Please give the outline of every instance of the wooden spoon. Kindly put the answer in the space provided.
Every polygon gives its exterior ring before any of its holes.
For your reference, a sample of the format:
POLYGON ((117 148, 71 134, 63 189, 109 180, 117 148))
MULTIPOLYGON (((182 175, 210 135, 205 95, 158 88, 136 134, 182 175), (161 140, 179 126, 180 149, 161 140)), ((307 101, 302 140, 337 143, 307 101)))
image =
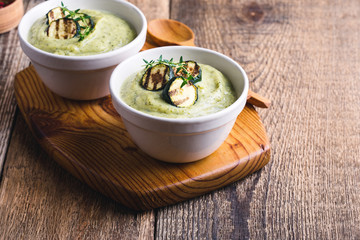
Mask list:
POLYGON ((194 42, 195 36, 192 30, 186 25, 180 22, 174 20, 168 19, 155 19, 150 21, 148 25, 148 33, 155 43, 156 43, 160 46, 174 45, 189 46, 195 46, 194 42))
MULTIPOLYGON (((148 23, 148 31, 147 29, 148 36, 145 44, 142 50, 153 48, 156 44, 159 46, 177 45, 184 46, 195 46, 194 41, 195 35, 191 29, 186 25, 180 22, 174 20, 168 19, 154 19, 148 23)), ((264 108, 268 108, 271 104, 270 100, 248 89, 247 101, 251 104, 258 107, 264 108)))

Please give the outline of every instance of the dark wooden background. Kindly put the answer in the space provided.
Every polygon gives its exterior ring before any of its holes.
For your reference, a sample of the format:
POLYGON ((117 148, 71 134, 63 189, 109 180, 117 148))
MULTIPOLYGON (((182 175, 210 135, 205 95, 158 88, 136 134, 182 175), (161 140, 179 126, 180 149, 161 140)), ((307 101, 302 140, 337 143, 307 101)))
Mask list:
MULTIPOLYGON (((272 147, 271 162, 261 170, 238 182, 200 197, 171 206, 144 212, 134 212, 94 191, 58 166, 37 144, 17 108, 13 87, 14 75, 29 65, 29 61, 20 48, 16 29, 0 35, 0 167, 1 171, 0 194, 0 239, 266 239, 360 239, 360 2, 356 0, 333 1, 329 0, 260 0, 256 1, 240 0, 160 0, 154 1, 130 0, 143 11, 149 21, 154 18, 171 18, 184 22, 192 28, 196 35, 196 45, 221 52, 231 57, 243 66, 249 77, 251 89, 272 100, 273 106, 269 109, 257 109, 265 125, 272 147)), ((43 1, 39 0, 24 0, 25 9, 29 9, 43 1)))

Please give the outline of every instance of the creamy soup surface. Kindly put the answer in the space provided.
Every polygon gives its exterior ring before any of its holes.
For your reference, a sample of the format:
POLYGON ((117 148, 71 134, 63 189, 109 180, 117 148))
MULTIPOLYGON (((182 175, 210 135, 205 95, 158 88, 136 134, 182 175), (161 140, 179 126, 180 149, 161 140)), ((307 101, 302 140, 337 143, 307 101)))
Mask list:
POLYGON ((108 52, 126 45, 136 38, 136 33, 126 21, 110 13, 96 10, 80 10, 79 13, 84 13, 92 17, 95 25, 93 31, 81 41, 76 37, 69 39, 56 39, 48 37, 46 31, 48 26, 46 23, 47 20, 45 16, 37 20, 31 28, 28 38, 28 41, 34 46, 40 49, 54 54, 72 56, 93 55, 108 52))
POLYGON ((202 80, 196 83, 198 90, 198 98, 195 104, 189 107, 181 108, 174 106, 165 101, 161 96, 162 90, 156 91, 152 91, 146 90, 141 86, 140 81, 144 71, 141 71, 132 75, 126 79, 121 87, 120 94, 121 98, 131 107, 148 114, 161 117, 172 118, 192 118, 206 115, 220 111, 226 108, 236 101, 237 97, 232 85, 230 81, 218 70, 211 66, 199 63, 202 70, 202 80))

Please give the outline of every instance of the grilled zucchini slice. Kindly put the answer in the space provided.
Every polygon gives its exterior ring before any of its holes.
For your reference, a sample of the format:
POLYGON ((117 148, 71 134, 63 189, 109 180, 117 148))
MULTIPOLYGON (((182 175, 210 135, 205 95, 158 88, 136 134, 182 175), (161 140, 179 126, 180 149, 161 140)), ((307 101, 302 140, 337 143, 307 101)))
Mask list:
POLYGON ((94 22, 92 18, 88 14, 82 13, 78 13, 78 10, 75 11, 76 14, 72 17, 70 17, 70 13, 68 11, 61 7, 56 7, 51 10, 46 14, 47 20, 47 24, 49 25, 53 22, 58 20, 59 19, 72 19, 77 22, 80 27, 80 33, 84 34, 86 32, 91 31, 94 27, 94 22))
POLYGON ((47 19, 47 23, 49 26, 52 22, 62 18, 65 18, 66 16, 66 15, 62 9, 61 7, 57 7, 52 9, 46 14, 47 19))
POLYGON ((51 22, 47 29, 47 36, 51 38, 58 39, 69 39, 75 37, 79 34, 80 30, 80 26, 79 25, 75 20, 67 18, 62 18, 51 22))
POLYGON ((170 72, 170 67, 164 64, 160 63, 152 67, 147 69, 143 75, 141 79, 141 86, 146 89, 151 91, 155 91, 163 89, 169 80, 170 72))
POLYGON ((163 99, 169 103, 177 107, 182 108, 188 107, 194 105, 198 98, 198 90, 197 88, 192 82, 188 81, 187 84, 183 85, 184 81, 184 78, 180 76, 181 77, 173 77, 165 87, 163 90, 162 95, 163 99))
MULTIPOLYGON (((192 78, 191 82, 194 84, 200 81, 201 81, 202 72, 201 68, 197 63, 197 62, 189 60, 184 62, 184 67, 188 73, 192 76, 192 78)), ((176 76, 181 76, 186 78, 188 77, 187 75, 182 69, 178 70, 175 68, 173 68, 173 75, 176 76)))
POLYGON ((89 28, 90 30, 91 31, 94 27, 94 22, 92 18, 88 15, 84 13, 79 13, 75 16, 77 17, 73 20, 77 21, 80 26, 81 33, 87 32, 86 31, 86 29, 89 28))

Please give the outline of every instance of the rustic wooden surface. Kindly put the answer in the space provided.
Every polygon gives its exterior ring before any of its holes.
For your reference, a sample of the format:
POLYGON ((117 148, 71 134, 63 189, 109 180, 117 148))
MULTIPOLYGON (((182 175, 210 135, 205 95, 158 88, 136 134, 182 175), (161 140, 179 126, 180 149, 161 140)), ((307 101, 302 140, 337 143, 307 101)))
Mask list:
POLYGON ((270 161, 270 146, 265 129, 255 109, 250 104, 246 105, 238 117, 233 128, 225 142, 212 154, 204 159, 192 163, 182 164, 167 163, 158 161, 148 156, 135 145, 126 130, 122 119, 113 106, 110 96, 92 101, 75 101, 62 98, 53 93, 42 83, 32 65, 16 74, 14 83, 15 95, 20 111, 37 141, 53 160, 76 177, 98 191, 129 208, 136 210, 145 210, 167 206, 187 200, 220 188, 243 178, 265 166, 270 161))
MULTIPOLYGON (((14 75, 30 63, 19 47, 16 29, 0 36, 0 162, 4 163, 0 187, 0 239, 109 239, 113 238, 134 239, 360 239, 360 231, 360 41, 360 4, 358 0, 335 1, 325 0, 270 0, 254 1, 206 0, 191 1, 169 0, 155 1, 133 0, 144 12, 148 19, 159 17, 167 17, 184 22, 192 28, 196 34, 195 45, 223 52, 241 64, 249 76, 251 89, 272 100, 272 107, 268 109, 258 109, 270 139, 272 150, 271 162, 261 170, 243 180, 197 198, 168 207, 142 212, 134 212, 97 193, 62 169, 39 147, 22 117, 16 110, 13 87, 14 75)), ((42 1, 26 0, 24 4, 27 9, 42 1)))

